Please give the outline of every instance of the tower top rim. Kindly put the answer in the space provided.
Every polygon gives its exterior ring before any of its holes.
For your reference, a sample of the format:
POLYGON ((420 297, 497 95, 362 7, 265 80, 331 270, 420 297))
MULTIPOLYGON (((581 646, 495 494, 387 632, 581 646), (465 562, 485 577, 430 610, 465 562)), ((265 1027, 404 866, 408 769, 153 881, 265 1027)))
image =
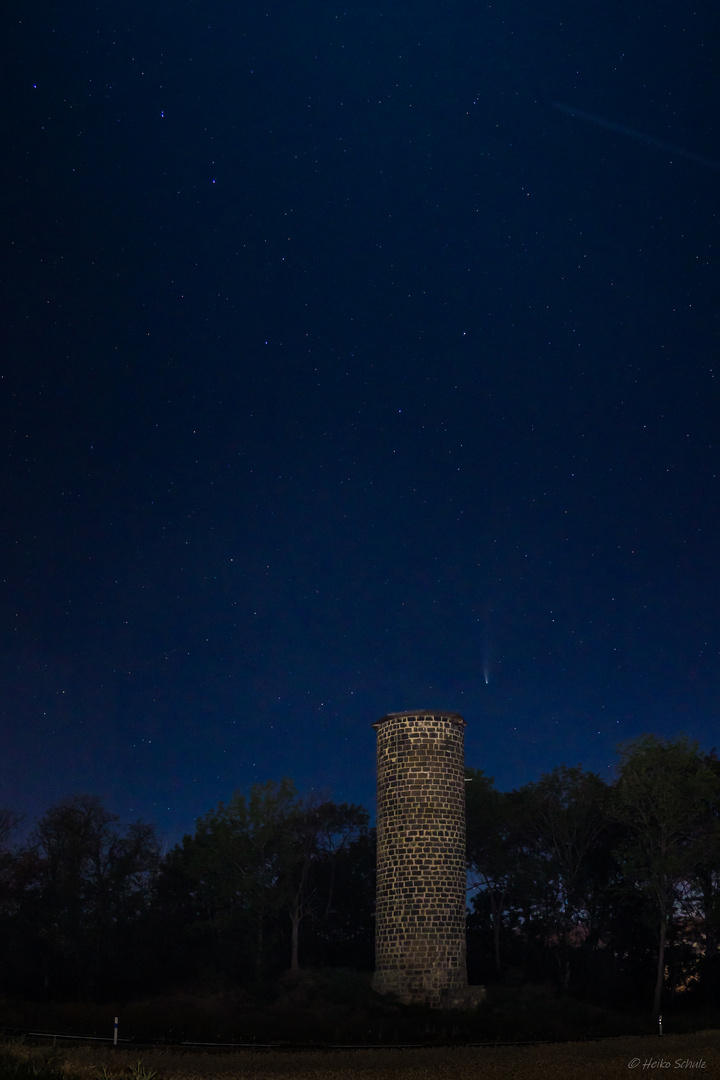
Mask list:
POLYGON ((459 724, 463 726, 467 726, 466 722, 460 713, 451 711, 432 709, 412 709, 396 712, 391 712, 375 722, 371 725, 375 730, 385 723, 391 720, 401 718, 420 718, 429 717, 446 719, 453 723, 459 724))

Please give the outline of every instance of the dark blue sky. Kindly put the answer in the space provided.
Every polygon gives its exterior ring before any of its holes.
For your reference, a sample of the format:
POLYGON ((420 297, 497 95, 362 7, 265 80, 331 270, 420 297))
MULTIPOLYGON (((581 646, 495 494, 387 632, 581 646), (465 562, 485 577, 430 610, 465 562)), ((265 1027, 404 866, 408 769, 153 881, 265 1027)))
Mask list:
POLYGON ((63 5, 17 0, 2 13, 2 354, 1 716, 0 803, 32 816, 77 791, 97 792, 124 819, 154 820, 169 843, 235 789, 287 775, 301 788, 374 807, 374 720, 391 710, 433 706, 461 711, 468 722, 466 760, 507 789, 537 778, 564 760, 611 776, 617 742, 647 731, 715 744, 720 697, 718 200, 720 16, 713 6, 661 3, 297 3, 172 2, 63 5))

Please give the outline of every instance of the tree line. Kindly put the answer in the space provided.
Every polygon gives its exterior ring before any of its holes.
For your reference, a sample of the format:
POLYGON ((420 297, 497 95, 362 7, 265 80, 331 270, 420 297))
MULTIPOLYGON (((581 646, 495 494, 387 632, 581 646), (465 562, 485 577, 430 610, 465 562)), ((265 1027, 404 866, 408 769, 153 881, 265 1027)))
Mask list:
POLYGON ((468 862, 477 890, 473 896, 468 943, 495 978, 554 981, 561 992, 616 1004, 635 1005, 645 999, 658 1014, 663 993, 713 1000, 720 983, 718 960, 720 915, 720 766, 715 751, 703 756, 695 743, 683 738, 668 742, 645 736, 621 747, 617 780, 607 785, 594 773, 563 766, 516 791, 500 794, 482 772, 467 772, 468 862))
POLYGON ((160 993, 190 982, 223 979, 259 984, 298 966, 372 967, 375 843, 367 811, 359 806, 300 798, 291 780, 254 785, 248 797, 239 792, 197 821, 195 831, 163 856, 154 826, 140 822, 125 826, 94 795, 78 795, 57 803, 40 818, 24 844, 8 843, 16 821, 9 811, 0 812, 0 993, 47 1000, 104 1000, 160 993))
MULTIPOLYGON (((73 796, 48 809, 23 843, 12 844, 13 814, 0 811, 0 994, 46 1000, 128 999, 224 979, 258 987, 289 969, 330 966, 371 970, 374 962, 375 836, 364 807, 301 798, 290 780, 256 785, 197 820, 195 831, 163 855, 154 827, 140 822, 125 826, 92 795, 73 796)), ((610 1004, 645 1002, 658 1012, 663 994, 711 999, 720 987, 720 761, 685 738, 667 742, 648 735, 621 748, 617 778, 611 785, 581 767, 562 766, 513 792, 500 792, 481 770, 467 769, 468 963, 471 983, 553 983, 559 993, 610 1004)))

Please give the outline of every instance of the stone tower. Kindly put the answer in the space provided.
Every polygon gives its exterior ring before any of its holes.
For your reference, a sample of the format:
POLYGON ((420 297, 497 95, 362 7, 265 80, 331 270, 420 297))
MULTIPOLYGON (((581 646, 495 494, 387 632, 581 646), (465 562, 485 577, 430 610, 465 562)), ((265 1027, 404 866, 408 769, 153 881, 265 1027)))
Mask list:
POLYGON ((376 964, 373 986, 380 993, 392 992, 405 1003, 420 1002, 436 1007, 470 1007, 485 996, 483 987, 467 988, 465 931, 466 889, 464 761, 464 719, 457 713, 423 710, 390 713, 372 725, 377 732, 377 845, 376 964))

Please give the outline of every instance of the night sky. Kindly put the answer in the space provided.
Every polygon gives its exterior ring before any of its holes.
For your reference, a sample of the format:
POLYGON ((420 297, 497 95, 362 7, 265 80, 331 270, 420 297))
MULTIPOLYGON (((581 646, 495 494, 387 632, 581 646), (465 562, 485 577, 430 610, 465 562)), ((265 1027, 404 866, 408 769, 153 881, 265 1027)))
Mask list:
POLYGON ((234 790, 289 775, 301 791, 375 807, 375 734, 369 725, 387 712, 418 707, 457 710, 467 719, 466 763, 493 776, 503 791, 536 779, 563 761, 613 776, 617 742, 648 732, 716 745, 720 704, 720 219, 720 15, 715 4, 616 0, 480 3, 133 0, 112 4, 15 0, 0 15, 2 342, 1 723, 0 802, 31 819, 62 797, 89 790, 126 821, 144 818, 171 844, 234 790))

